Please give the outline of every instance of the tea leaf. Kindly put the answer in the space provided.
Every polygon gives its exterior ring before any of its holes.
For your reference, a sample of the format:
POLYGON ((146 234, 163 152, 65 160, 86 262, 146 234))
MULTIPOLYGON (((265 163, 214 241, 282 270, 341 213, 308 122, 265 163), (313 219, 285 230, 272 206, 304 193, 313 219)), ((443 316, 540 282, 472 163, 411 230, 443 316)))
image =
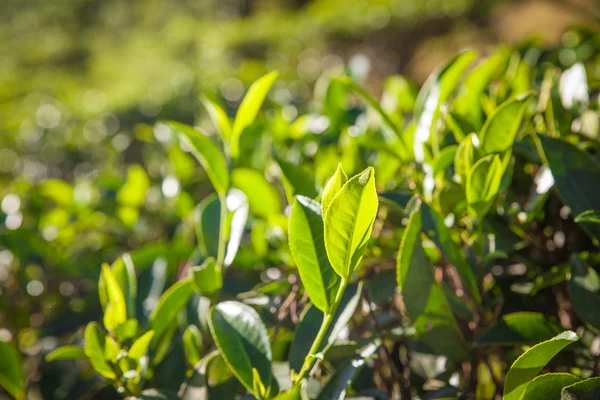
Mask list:
POLYGON ((210 296, 218 292, 223 287, 222 274, 216 263, 214 258, 210 257, 204 261, 204 263, 200 266, 190 268, 189 273, 194 289, 199 293, 206 296, 210 296))
POLYGON ((582 381, 563 388, 561 395, 562 395, 561 400, 594 400, 599 398, 600 394, 600 377, 593 377, 582 381))
POLYGON ((344 171, 341 163, 338 165, 334 174, 327 182, 324 188, 321 201, 322 205, 322 213, 324 216, 328 208, 335 195, 341 190, 342 186, 346 183, 348 179, 344 171))
POLYGON ((373 168, 369 167, 361 173, 348 180, 333 198, 325 214, 324 222, 325 244, 329 260, 333 268, 342 278, 347 279, 356 268, 361 260, 377 214, 378 202, 373 168))
POLYGON ((0 359, 2 360, 0 363, 0 386, 4 388, 9 394, 19 400, 24 400, 26 396, 25 387, 26 379, 20 354, 15 346, 11 343, 0 340, 0 359))
POLYGON ((132 359, 138 361, 147 351, 149 347, 155 332, 151 330, 147 332, 136 340, 132 345, 128 352, 128 356, 132 359))
POLYGON ((78 346, 68 345, 66 346, 62 346, 56 349, 49 353, 45 356, 45 360, 48 362, 59 360, 72 359, 85 359, 86 355, 83 348, 78 346))
POLYGON ((571 331, 566 331, 549 340, 538 344, 534 346, 521 355, 513 364, 507 374, 504 389, 504 400, 520 400, 527 389, 531 381, 544 367, 550 360, 564 348, 570 344, 579 340, 577 334, 571 331))
POLYGON ((525 93, 509 100, 497 107, 494 112, 486 121, 479 134, 480 148, 484 155, 496 153, 502 153, 511 148, 514 142, 517 133, 522 122, 525 111, 531 97, 533 93, 525 93))
POLYGON ((231 155, 234 159, 238 157, 239 151, 239 139, 245 129, 253 123, 262 105, 267 94, 278 75, 277 72, 270 72, 257 80, 252 84, 245 96, 237 112, 236 117, 231 132, 231 155))
POLYGON ((115 379, 116 375, 105 359, 105 346, 106 338, 105 334, 96 322, 92 322, 87 325, 84 333, 85 341, 84 351, 96 371, 108 379, 115 379))
POLYGON ((104 315, 104 324, 108 331, 112 331, 127 320, 127 313, 125 301, 122 290, 111 269, 107 264, 103 264, 102 269, 102 275, 106 284, 108 303, 104 315))
POLYGON ((289 240, 290 248, 298 269, 304 288, 314 305, 323 312, 329 311, 339 284, 339 279, 329 262, 325 248, 323 220, 321 214, 321 205, 316 201, 303 196, 296 196, 293 203, 289 222, 289 240))
POLYGON ((180 140, 185 143, 193 155, 203 167, 215 190, 220 196, 224 196, 229 188, 229 174, 226 161, 220 149, 208 138, 204 134, 189 126, 175 121, 171 121, 166 124, 179 134, 180 140))
POLYGON ((216 344, 230 369, 245 387, 257 397, 259 393, 254 393, 255 383, 253 370, 255 368, 263 384, 268 388, 271 384, 272 375, 271 366, 271 349, 267 331, 257 312, 247 305, 233 301, 225 301, 214 307, 210 312, 209 327, 216 344))
POLYGON ((560 326, 554 323, 546 316, 540 313, 528 312, 516 312, 504 316, 483 335, 477 342, 477 346, 496 345, 502 344, 511 345, 530 345, 550 339, 559 334, 562 330, 560 326))
POLYGON ((229 142, 231 135, 231 124, 229 118, 226 113, 220 105, 206 97, 203 96, 202 102, 210 117, 213 123, 217 128, 224 142, 229 142))
POLYGON ((232 185, 243 192, 246 196, 248 201, 251 213, 257 216, 264 218, 280 213, 281 209, 281 204, 278 193, 269 182, 265 179, 264 175, 252 169, 239 168, 232 171, 232 185))
POLYGON ((582 380, 576 376, 569 373, 548 373, 536 377, 531 381, 521 399, 524 400, 536 400, 540 399, 549 400, 561 400, 561 393, 563 388, 582 380))
POLYGON ((466 198, 470 208, 473 210, 474 214, 480 218, 484 216, 492 205, 494 199, 498 193, 504 172, 499 155, 488 155, 475 163, 467 176, 466 189, 466 198))
POLYGON ((193 292, 193 288, 192 283, 189 279, 185 279, 178 282, 171 286, 160 298, 157 305, 152 311, 149 317, 150 325, 155 334, 152 340, 152 347, 155 348, 160 338, 169 328, 173 323, 179 312, 187 303, 193 292))

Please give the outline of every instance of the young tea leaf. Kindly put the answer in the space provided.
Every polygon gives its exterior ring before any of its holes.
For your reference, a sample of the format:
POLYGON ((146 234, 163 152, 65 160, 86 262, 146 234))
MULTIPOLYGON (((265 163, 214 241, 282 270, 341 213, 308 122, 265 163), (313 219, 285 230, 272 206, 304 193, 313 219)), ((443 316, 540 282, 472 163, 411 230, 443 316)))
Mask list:
POLYGON ((154 331, 150 330, 136 340, 132 345, 128 352, 128 357, 134 360, 139 361, 141 358, 147 351, 154 335, 154 331))
POLYGON ((152 347, 154 348, 163 334, 167 331, 174 321, 178 313, 187 303, 193 293, 193 289, 192 282, 188 279, 184 279, 176 283, 167 290, 160 298, 157 305, 152 311, 149 317, 150 325, 155 334, 152 340, 152 347))
POLYGON ((542 399, 547 400, 561 400, 561 393, 564 387, 569 386, 582 380, 576 376, 569 373, 548 373, 536 377, 529 384, 521 399, 524 400, 538 400, 542 399))
POLYGON ((329 260, 333 268, 342 278, 347 279, 357 267, 362 257, 373 227, 378 207, 378 201, 373 167, 369 167, 364 171, 348 180, 333 198, 325 214, 324 222, 325 244, 329 260))
POLYGON ((289 223, 289 242, 291 252, 298 269, 304 288, 314 305, 323 312, 328 312, 331 306, 339 284, 339 279, 329 262, 325 248, 324 235, 324 227, 321 212, 321 205, 316 201, 303 196, 296 196, 293 203, 289 223))
POLYGON ((68 345, 66 346, 62 346, 56 349, 49 353, 45 356, 45 360, 48 362, 59 360, 72 359, 85 359, 86 355, 83 348, 78 346, 68 345))
POLYGON ((220 105, 206 97, 203 96, 202 103, 207 111, 213 123, 217 128, 224 142, 226 143, 230 140, 231 132, 231 124, 229 118, 226 113, 220 105))
POLYGON ((185 143, 188 148, 204 169, 216 192, 221 196, 225 196, 226 192, 229 187, 229 174, 226 161, 221 151, 210 139, 200 132, 189 126, 175 121, 171 121, 166 124, 179 134, 180 140, 185 143))
POLYGON ((102 269, 102 274, 106 286, 108 302, 104 314, 104 324, 107 330, 112 331, 127 320, 127 310, 124 296, 120 286, 108 264, 103 264, 102 269))
POLYGON ((278 75, 276 72, 270 72, 257 80, 252 84, 245 96, 237 112, 236 117, 231 132, 231 155, 234 159, 238 157, 239 151, 239 139, 245 129, 253 123, 262 105, 267 94, 278 75))
POLYGON ((92 322, 87 325, 84 333, 85 341, 84 351, 96 371, 108 379, 116 379, 116 374, 107 362, 105 358, 105 349, 106 337, 104 332, 96 322, 92 322))
POLYGON ((341 190, 342 186, 346 183, 348 179, 340 162, 338 165, 334 174, 327 182, 323 191, 321 203, 322 203, 322 213, 324 216, 334 196, 341 190))
POLYGON ((469 206, 476 216, 480 218, 485 215, 492 205, 493 201, 498 193, 504 171, 499 155, 488 155, 475 163, 467 176, 466 189, 466 198, 469 206))

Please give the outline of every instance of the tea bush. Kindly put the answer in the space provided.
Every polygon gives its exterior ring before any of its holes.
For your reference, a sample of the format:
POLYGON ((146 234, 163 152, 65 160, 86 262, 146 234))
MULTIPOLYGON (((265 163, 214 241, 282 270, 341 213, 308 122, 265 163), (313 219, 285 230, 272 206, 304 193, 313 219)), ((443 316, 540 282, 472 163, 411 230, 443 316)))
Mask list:
MULTIPOLYGON (((77 288, 87 300, 98 295, 100 307, 82 314, 73 303, 66 312, 70 327, 47 326, 41 333, 23 330, 16 341, 0 341, 0 386, 17 399, 42 393, 58 398, 75 398, 96 391, 95 398, 190 399, 330 399, 359 398, 594 399, 600 397, 600 339, 600 279, 598 275, 600 229, 599 80, 597 52, 576 57, 569 69, 557 62, 565 49, 545 50, 532 43, 517 49, 502 48, 485 58, 466 50, 439 67, 420 89, 400 75, 388 78, 380 102, 350 76, 322 77, 313 103, 260 110, 278 75, 270 72, 251 85, 233 119, 216 100, 202 99, 213 126, 197 129, 181 122, 161 121, 146 131, 160 138, 159 148, 168 154, 174 179, 163 181, 164 202, 152 202, 152 181, 142 166, 131 166, 124 182, 106 174, 85 191, 53 179, 26 190, 39 192, 44 200, 26 206, 43 211, 38 227, 59 240, 47 249, 42 241, 26 242, 46 253, 46 259, 72 263, 89 254, 75 247, 63 254, 61 246, 93 239, 103 255, 120 241, 140 243, 139 235, 161 238, 161 242, 148 242, 102 266, 97 288, 77 288), (17 351, 39 337, 59 339, 42 341, 43 361, 17 351), (23 357, 28 367, 58 378, 38 385, 24 377, 23 357), (158 222, 165 214, 181 218, 165 227, 158 222)), ((3 242, 17 257, 23 233, 17 230, 3 236, 3 242)), ((12 199, 4 197, 2 210, 10 224, 12 199)))

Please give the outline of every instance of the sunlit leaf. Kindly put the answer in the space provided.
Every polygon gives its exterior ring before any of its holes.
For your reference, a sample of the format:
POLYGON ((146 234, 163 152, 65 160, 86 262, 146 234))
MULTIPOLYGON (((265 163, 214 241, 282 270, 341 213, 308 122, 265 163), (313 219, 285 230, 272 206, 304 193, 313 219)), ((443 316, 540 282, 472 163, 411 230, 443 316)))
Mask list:
POLYGON ((243 192, 247 197, 251 214, 261 217, 266 218, 272 215, 277 214, 281 211, 281 204, 278 193, 262 174, 255 170, 243 168, 239 168, 232 171, 232 185, 243 192))
POLYGON ((218 267, 214 258, 207 258, 201 266, 191 267, 189 271, 191 280, 194 288, 197 292, 206 296, 210 296, 216 293, 221 289, 223 284, 221 271, 218 267))
POLYGON ((222 137, 225 142, 229 141, 231 134, 231 123, 226 113, 220 105, 206 97, 202 97, 202 102, 210 117, 213 123, 217 128, 222 137))
POLYGON ((348 180, 333 198, 325 214, 324 222, 325 244, 329 260, 336 273, 346 280, 351 274, 356 269, 362 257, 374 223, 377 212, 378 202, 373 168, 369 167, 364 171, 348 180))
POLYGON ((151 330, 147 332, 139 338, 135 340, 128 352, 128 357, 134 360, 138 360, 147 352, 155 332, 151 330))
POLYGON ((325 214, 334 196, 341 190, 342 186, 346 183, 348 179, 340 162, 338 165, 334 174, 327 182, 323 190, 321 204, 322 202, 322 214, 325 214))
POLYGON ((467 176, 466 187, 466 197, 468 205, 479 218, 483 217, 490 208, 499 190, 504 170, 499 155, 489 155, 482 158, 474 164, 467 176))
POLYGON ((169 121, 168 126, 179 134, 180 139, 187 147, 202 166, 211 182, 216 192, 221 196, 225 195, 229 186, 229 175, 226 161, 220 149, 208 138, 204 134, 189 126, 175 121, 169 121))
POLYGON ((117 376, 105 359, 105 347, 106 337, 104 331, 94 322, 92 322, 87 325, 84 336, 85 338, 85 342, 84 351, 96 371, 108 379, 115 379, 117 376))
POLYGON ((167 290, 160 298, 157 305, 152 311, 149 317, 150 325, 155 334, 152 341, 153 348, 157 344, 162 335, 166 332, 173 323, 178 314, 188 302, 193 292, 192 282, 188 279, 184 279, 176 283, 167 290))
POLYGON ((231 154, 233 158, 237 158, 239 153, 239 139, 245 129, 253 123, 262 105, 267 94, 278 75, 277 72, 270 72, 257 80, 252 84, 245 96, 237 112, 231 132, 231 154))
POLYGON ((323 220, 321 214, 321 205, 316 201, 303 196, 295 196, 289 221, 289 242, 291 251, 298 268, 304 289, 315 306, 324 312, 328 312, 333 300, 339 284, 339 279, 329 262, 325 248, 323 220))
POLYGON ((120 286, 115 277, 111 269, 107 264, 103 264, 102 269, 102 275, 106 286, 108 302, 104 314, 104 326, 110 331, 112 331, 127 320, 127 309, 124 296, 120 286))
POLYGON ((507 374, 504 389, 504 400, 520 400, 527 389, 531 381, 545 366, 549 361, 565 347, 579 340, 577 334, 571 331, 566 331, 549 340, 538 344, 532 347, 520 356, 513 364, 507 374))

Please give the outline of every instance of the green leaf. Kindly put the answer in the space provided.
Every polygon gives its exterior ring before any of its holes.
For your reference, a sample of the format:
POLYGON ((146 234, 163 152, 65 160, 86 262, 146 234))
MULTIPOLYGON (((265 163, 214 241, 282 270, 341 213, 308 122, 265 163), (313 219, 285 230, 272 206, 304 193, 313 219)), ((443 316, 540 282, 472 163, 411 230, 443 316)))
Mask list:
POLYGON ((124 296, 120 286, 108 264, 102 264, 102 274, 106 286, 108 302, 104 314, 104 324, 107 330, 112 331, 127 320, 127 309, 124 296))
POLYGON ((254 393, 255 383, 253 369, 256 369, 261 380, 268 388, 271 384, 272 375, 271 366, 272 355, 267 331, 257 312, 249 306, 235 301, 228 301, 217 304, 210 312, 209 325, 212 336, 223 357, 232 371, 244 386, 248 390, 258 397, 258 393, 254 393))
POLYGON ((189 325, 185 330, 183 334, 183 341, 186 358, 188 363, 191 367, 194 367, 201 361, 204 350, 202 339, 202 335, 200 331, 196 325, 189 325))
POLYGON ((279 214, 281 210, 281 205, 279 196, 272 184, 268 182, 262 174, 256 170, 243 168, 239 168, 232 171, 232 185, 242 191, 247 197, 251 213, 259 217, 268 218, 269 216, 279 214))
POLYGON ((193 293, 193 288, 192 283, 189 279, 185 279, 178 282, 171 286, 160 298, 157 305, 152 311, 149 317, 150 325, 155 334, 152 340, 152 347, 155 348, 160 338, 169 328, 175 320, 180 310, 184 308, 193 293))
POLYGON ((600 211, 592 210, 588 210, 581 213, 575 217, 574 221, 578 223, 596 223, 596 224, 600 223, 600 211))
POLYGON ((307 400, 309 399, 305 386, 301 383, 300 383, 293 386, 289 391, 281 393, 274 400, 307 400))
POLYGON ((324 312, 329 311, 339 285, 339 279, 329 262, 325 247, 324 236, 324 227, 321 212, 321 205, 316 201, 303 196, 296 196, 293 203, 289 223, 289 243, 291 252, 298 269, 304 288, 312 302, 317 308, 324 312))
POLYGON ((481 96, 486 90, 490 82, 501 70, 507 63, 510 53, 508 49, 502 48, 477 65, 467 74, 453 103, 457 113, 467 119, 473 126, 477 128, 481 127, 483 110, 481 103, 481 96))
POLYGON ((195 215, 196 222, 195 224, 198 243, 205 256, 210 257, 217 257, 218 255, 220 228, 221 202, 216 194, 212 194, 203 199, 197 207, 195 215))
POLYGON ((595 270, 587 265, 578 256, 573 256, 569 262, 570 268, 570 277, 568 283, 568 289, 572 305, 577 315, 597 333, 600 333, 600 278, 595 270))
POLYGON ((311 171, 306 169, 301 166, 295 165, 279 157, 275 158, 291 190, 289 190, 289 196, 290 202, 294 195, 302 195, 311 198, 316 198, 318 194, 315 183, 315 178, 311 171))
POLYGON ((341 190, 342 186, 346 183, 348 179, 344 171, 341 163, 339 163, 334 174, 327 182, 324 188, 321 201, 322 205, 322 214, 325 214, 331 202, 336 194, 341 190))
POLYGON ((187 125, 173 121, 166 123, 170 128, 178 132, 180 140, 185 144, 204 169, 216 192, 221 196, 225 196, 226 192, 229 187, 229 175, 226 161, 218 146, 202 133, 187 125))
POLYGON ((475 162, 475 143, 479 143, 477 137, 473 132, 464 138, 460 143, 455 155, 454 162, 454 169, 457 176, 460 177, 460 181, 466 183, 469 172, 475 162))
POLYGON ((221 290, 223 283, 222 273, 218 267, 214 258, 207 258, 201 266, 191 267, 189 270, 190 278, 194 288, 197 292, 205 296, 211 296, 221 290))
POLYGON ((357 267, 361 260, 377 214, 378 202, 373 168, 369 167, 364 171, 348 180, 334 197, 326 211, 324 221, 325 244, 329 260, 333 268, 342 278, 347 279, 357 267))
POLYGON ((150 180, 145 170, 139 164, 134 164, 129 167, 127 177, 125 184, 121 187, 117 193, 117 202, 121 205, 136 208, 140 207, 145 202, 146 193, 150 186, 150 180))
POLYGON ((203 96, 201 100, 209 115, 214 125, 216 126, 224 141, 224 142, 228 142, 230 138, 231 134, 231 124, 229 118, 226 113, 220 105, 214 102, 207 97, 203 96))
POLYGON ((150 330, 136 340, 132 345, 128 352, 128 357, 134 360, 139 361, 141 358, 147 351, 154 335, 154 331, 150 330))
POLYGON ((520 356, 512 365, 506 377, 504 388, 504 400, 520 400, 525 392, 532 379, 541 371, 550 360, 564 348, 570 344, 579 340, 577 334, 571 331, 566 331, 549 340, 538 344, 532 347, 520 356))
POLYGON ((482 158, 474 164, 467 176, 466 187, 466 197, 468 205, 475 215, 480 218, 485 215, 492 205, 495 198, 499 191, 504 171, 502 163, 498 155, 489 155, 482 158))
POLYGON ((563 330, 560 326, 553 322, 547 316, 540 313, 530 312, 516 312, 504 316, 485 333, 477 342, 477 346, 500 345, 530 345, 550 339, 558 334, 563 330))
POLYGON ((267 94, 278 75, 277 72, 270 72, 257 80, 252 84, 244 98, 237 112, 231 133, 231 154, 234 159, 238 157, 239 151, 239 139, 245 129, 253 123, 262 105, 267 94))
POLYGON ((26 395, 25 391, 26 379, 21 357, 16 347, 11 343, 0 340, 0 385, 11 395, 19 400, 24 400, 26 395))
POLYGON ((446 355, 457 361, 467 360, 469 356, 463 340, 459 332, 449 304, 440 285, 435 279, 433 269, 426 256, 421 242, 422 220, 422 201, 418 198, 414 198, 407 207, 411 210, 409 220, 401 241, 397 262, 397 282, 402 295, 407 316, 413 322, 417 338, 438 353, 446 355))
MULTIPOLYGON (((111 267, 112 272, 123 294, 126 306, 127 313, 127 317, 131 319, 136 317, 136 313, 137 279, 134 265, 130 253, 125 253, 114 262, 111 267)), ((109 301, 109 296, 105 280, 102 273, 99 278, 99 296, 103 309, 105 309, 109 301)))
POLYGON ((372 357, 379 347, 379 343, 371 343, 364 347, 363 347, 353 359, 345 361, 338 369, 331 379, 327 383, 317 398, 317 400, 342 400, 346 398, 347 389, 350 384, 357 373, 364 365, 367 360, 372 357))
POLYGON ((116 379, 115 371, 110 367, 105 358, 105 349, 106 337, 104 332, 96 322, 92 322, 87 325, 84 333, 85 341, 84 351, 96 371, 108 379, 116 379))
POLYGON ((561 393, 563 388, 582 380, 576 376, 569 373, 548 373, 536 377, 531 381, 523 395, 522 400, 561 400, 561 393))
MULTIPOLYGON (((312 344, 318 333, 324 317, 324 313, 317 308, 311 306, 305 310, 297 327, 290 348, 289 357, 290 369, 299 373, 312 344)), ((329 328, 318 352, 323 353, 333 344, 338 337, 341 331, 347 326, 355 311, 360 301, 362 289, 362 281, 357 285, 349 285, 345 291, 329 328)))
POLYGON ((72 359, 85 359, 86 355, 83 348, 78 346, 70 345, 65 345, 67 346, 62 346, 56 349, 49 353, 45 356, 45 360, 48 362, 59 360, 72 359))
POLYGON ((502 153, 511 148, 513 144, 522 121, 524 113, 531 97, 533 93, 526 93, 508 100, 496 108, 493 113, 486 121, 479 135, 480 143, 480 149, 484 155, 496 153, 502 153))
POLYGON ((421 89, 418 95, 415 106, 415 117, 418 122, 415 130, 413 146, 416 162, 424 162, 424 153, 423 145, 430 140, 438 141, 435 131, 435 125, 439 116, 441 106, 448 100, 459 81, 463 73, 476 57, 476 52, 472 51, 466 51, 454 57, 443 66, 431 74, 421 89))
POLYGON ((600 396, 600 377, 593 377, 582 381, 563 388, 561 400, 597 400, 600 396))
MULTIPOLYGON (((541 155, 551 170, 555 185, 563 202, 572 210, 573 215, 578 215, 588 210, 600 210, 600 163, 587 152, 570 143, 543 135, 539 135, 539 140, 541 155)), ((600 224, 582 222, 583 228, 595 238, 600 238, 600 224)))

